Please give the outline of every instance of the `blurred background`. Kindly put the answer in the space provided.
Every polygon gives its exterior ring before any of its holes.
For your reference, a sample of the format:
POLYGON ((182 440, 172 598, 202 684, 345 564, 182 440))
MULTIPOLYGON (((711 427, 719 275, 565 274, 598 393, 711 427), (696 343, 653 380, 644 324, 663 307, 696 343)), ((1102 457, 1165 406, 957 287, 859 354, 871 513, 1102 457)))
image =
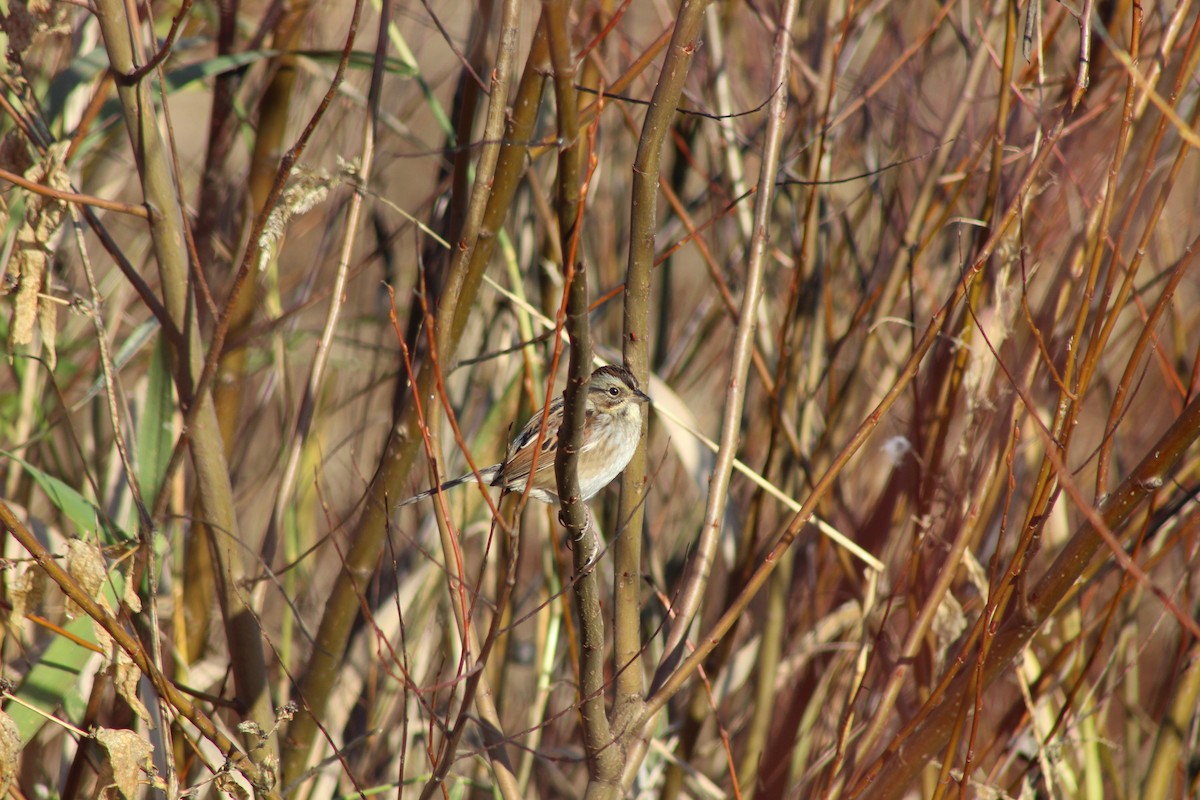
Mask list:
POLYGON ((7 356, 0 368, 0 485, 6 510, 0 597, 4 700, 3 786, 16 797, 245 793, 313 798, 374 794, 563 798, 596 791, 597 758, 580 711, 583 661, 572 557, 554 509, 530 503, 511 538, 475 486, 397 510, 393 504, 450 476, 498 462, 513 430, 565 382, 566 351, 554 373, 554 320, 564 301, 562 230, 570 227, 587 278, 596 355, 635 366, 653 399, 637 523, 619 514, 615 484, 589 504, 606 542, 641 542, 634 604, 613 599, 613 558, 596 563, 607 639, 602 683, 628 797, 1190 797, 1198 793, 1196 415, 1200 346, 1197 44, 1200 18, 1193 2, 804 3, 777 46, 784 4, 561 3, 11 2, 0 5, 8 47, 0 125, 0 203, 7 356), (650 694, 684 586, 700 591, 694 643, 734 608, 735 624, 629 740, 616 675, 632 669, 650 694), (662 139, 655 206, 635 204, 635 161, 674 30, 699 19, 681 92, 662 139), (549 30, 569 40, 582 134, 567 142, 546 45, 549 30), (745 404, 735 421, 737 468, 715 506, 708 496, 731 385, 745 404), (772 99, 787 100, 770 205, 755 218, 772 99), (561 153, 578 145, 587 179, 579 221, 563 218, 561 153), (632 664, 611 654, 613 614, 629 613, 642 647, 632 664), (650 284, 625 286, 633 244, 652 237, 650 284), (718 512, 712 567, 697 578, 697 541, 718 512), (96 623, 105 616, 133 636, 150 669, 96 623), (737 331, 750 331, 749 373, 737 374, 737 331), (749 318, 742 302, 753 269, 763 288, 749 318), (649 312, 631 340, 624 314, 632 301, 649 312), (71 582, 102 605, 77 609, 63 591, 71 582), (90 730, 134 732, 120 746, 90 730), (64 574, 39 566, 34 539, 64 574), (826 525, 802 524, 801 503, 826 525))

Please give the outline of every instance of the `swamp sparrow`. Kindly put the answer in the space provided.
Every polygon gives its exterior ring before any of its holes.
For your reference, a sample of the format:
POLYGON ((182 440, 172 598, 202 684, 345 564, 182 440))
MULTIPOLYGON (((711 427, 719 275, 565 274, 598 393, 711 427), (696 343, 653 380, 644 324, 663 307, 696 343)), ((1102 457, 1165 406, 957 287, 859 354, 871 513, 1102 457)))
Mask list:
MULTIPOLYGON (((590 499, 615 478, 628 465, 641 436, 642 407, 650 398, 640 390, 635 377, 623 367, 603 366, 592 372, 587 393, 584 429, 577 470, 582 499, 590 499)), ((535 413, 509 445, 505 458, 501 463, 481 469, 478 480, 517 493, 523 492, 529 479, 534 450, 545 409, 535 413)), ((554 464, 559 442, 558 436, 563 416, 563 396, 559 395, 549 406, 549 416, 529 494, 534 499, 551 505, 558 502, 554 464)), ((398 504, 404 506, 461 484, 478 481, 475 474, 471 473, 441 484, 439 488, 420 493, 398 504)))

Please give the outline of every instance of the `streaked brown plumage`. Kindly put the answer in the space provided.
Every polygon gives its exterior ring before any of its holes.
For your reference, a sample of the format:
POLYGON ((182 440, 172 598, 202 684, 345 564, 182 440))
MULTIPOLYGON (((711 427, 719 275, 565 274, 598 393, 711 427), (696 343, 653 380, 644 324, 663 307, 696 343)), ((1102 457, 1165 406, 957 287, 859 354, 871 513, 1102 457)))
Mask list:
MULTIPOLYGON (((585 427, 577 472, 583 500, 589 499, 619 475, 633 455, 641 435, 642 406, 650 400, 640 389, 634 376, 622 367, 604 365, 591 374, 587 396, 585 427)), ((504 461, 480 470, 480 479, 489 485, 501 487, 510 492, 523 492, 529 477, 534 448, 545 410, 538 410, 510 443, 504 461)), ((529 494, 533 499, 552 504, 558 502, 554 465, 562 416, 563 396, 559 395, 549 406, 549 417, 529 494)), ((478 479, 471 473, 444 483, 439 487, 443 491, 478 479)), ((398 505, 404 506, 436 494, 438 488, 417 494, 398 505)))

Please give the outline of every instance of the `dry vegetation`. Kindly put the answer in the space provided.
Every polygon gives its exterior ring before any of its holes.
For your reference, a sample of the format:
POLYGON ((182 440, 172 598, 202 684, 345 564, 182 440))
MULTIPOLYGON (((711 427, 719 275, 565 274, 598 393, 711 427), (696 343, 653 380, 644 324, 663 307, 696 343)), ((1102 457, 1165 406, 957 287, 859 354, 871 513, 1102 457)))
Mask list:
MULTIPOLYGON (((1175 798, 1200 794, 1198 507, 1200 480, 1200 283, 1197 276, 1200 16, 1194 2, 971 3, 628 2, 229 3, 7 1, 0 154, 7 359, 0 373, 2 515, 0 785, 15 797, 234 796, 930 798, 1011 797, 1175 798), (468 487, 398 510, 395 503, 440 479, 497 461, 513 427, 590 365, 589 353, 631 367, 655 400, 646 438, 621 482, 589 503, 602 540, 565 532, 557 509, 468 487)), ((575 532, 586 512, 567 502, 560 517, 575 532)))

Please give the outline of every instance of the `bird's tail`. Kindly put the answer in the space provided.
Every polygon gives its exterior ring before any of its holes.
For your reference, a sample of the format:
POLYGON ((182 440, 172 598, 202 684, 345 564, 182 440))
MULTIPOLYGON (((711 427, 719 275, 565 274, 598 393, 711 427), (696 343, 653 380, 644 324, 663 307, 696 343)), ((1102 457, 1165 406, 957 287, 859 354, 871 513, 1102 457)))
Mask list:
MULTIPOLYGON (((435 495, 441 491, 445 491, 464 484, 477 482, 476 474, 468 473, 459 477, 443 483, 437 488, 424 491, 409 498, 397 504, 396 508, 404 507, 435 495)), ((479 476, 483 483, 490 485, 496 473, 495 466, 480 470, 479 476)))

